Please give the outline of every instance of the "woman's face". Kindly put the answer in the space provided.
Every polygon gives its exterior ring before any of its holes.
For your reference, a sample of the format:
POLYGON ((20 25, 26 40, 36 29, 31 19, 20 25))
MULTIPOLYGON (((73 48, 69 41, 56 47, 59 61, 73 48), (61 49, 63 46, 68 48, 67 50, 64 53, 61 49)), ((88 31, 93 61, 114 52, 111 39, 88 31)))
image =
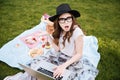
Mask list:
POLYGON ((64 31, 66 32, 70 30, 72 24, 73 18, 71 14, 69 13, 65 13, 61 15, 60 16, 58 20, 60 26, 63 30, 64 31))

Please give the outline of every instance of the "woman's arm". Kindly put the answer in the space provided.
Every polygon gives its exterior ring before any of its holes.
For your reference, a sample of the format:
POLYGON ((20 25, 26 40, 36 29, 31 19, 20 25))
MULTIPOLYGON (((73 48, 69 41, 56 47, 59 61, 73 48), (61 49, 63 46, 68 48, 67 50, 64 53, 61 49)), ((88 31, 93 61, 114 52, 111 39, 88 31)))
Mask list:
POLYGON ((63 64, 64 65, 67 67, 71 64, 75 62, 79 61, 82 55, 83 45, 83 36, 79 36, 75 41, 76 53, 72 58, 63 64))
POLYGON ((48 35, 48 39, 50 43, 55 50, 56 51, 60 51, 60 48, 55 44, 53 40, 54 40, 52 36, 49 34, 48 35))
POLYGON ((55 68, 54 75, 53 73, 54 77, 58 77, 61 76, 64 71, 67 67, 75 62, 79 61, 82 56, 83 44, 83 36, 79 36, 75 41, 76 53, 72 58, 61 65, 55 68))
MULTIPOLYGON (((59 51, 60 50, 58 46, 53 42, 53 36, 52 38, 51 34, 48 33, 50 32, 46 32, 47 37, 48 35, 48 40, 52 46, 56 51, 59 51)), ((48 26, 49 27, 53 27, 53 25, 54 23, 49 20, 49 19, 44 17, 43 15, 41 18, 41 21, 46 22, 48 26)), ((47 31, 47 30, 46 29, 46 31, 47 31)))

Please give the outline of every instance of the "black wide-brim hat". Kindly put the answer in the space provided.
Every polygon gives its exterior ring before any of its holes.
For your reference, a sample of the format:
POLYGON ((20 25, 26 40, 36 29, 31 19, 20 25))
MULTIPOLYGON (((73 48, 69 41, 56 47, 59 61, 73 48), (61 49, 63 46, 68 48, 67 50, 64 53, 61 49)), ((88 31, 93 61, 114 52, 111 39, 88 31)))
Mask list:
POLYGON ((57 19, 55 18, 58 18, 61 14, 65 13, 69 13, 73 15, 75 18, 80 17, 80 13, 76 10, 71 10, 70 6, 67 4, 62 4, 58 6, 56 10, 56 15, 49 17, 49 20, 53 22, 57 19))

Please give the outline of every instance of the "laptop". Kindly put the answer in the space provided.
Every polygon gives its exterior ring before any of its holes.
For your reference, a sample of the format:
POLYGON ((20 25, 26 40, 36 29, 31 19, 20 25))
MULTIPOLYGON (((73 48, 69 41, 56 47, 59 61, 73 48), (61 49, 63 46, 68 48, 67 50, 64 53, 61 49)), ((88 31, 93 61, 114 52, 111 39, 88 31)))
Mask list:
POLYGON ((19 63, 20 66, 27 72, 32 76, 37 78, 39 80, 68 80, 69 74, 70 76, 72 72, 66 69, 63 75, 61 76, 63 77, 54 78, 53 75, 53 69, 56 65, 53 64, 49 62, 42 60, 42 62, 41 60, 39 64, 37 64, 38 68, 37 70, 33 69, 26 65, 21 64, 19 63))

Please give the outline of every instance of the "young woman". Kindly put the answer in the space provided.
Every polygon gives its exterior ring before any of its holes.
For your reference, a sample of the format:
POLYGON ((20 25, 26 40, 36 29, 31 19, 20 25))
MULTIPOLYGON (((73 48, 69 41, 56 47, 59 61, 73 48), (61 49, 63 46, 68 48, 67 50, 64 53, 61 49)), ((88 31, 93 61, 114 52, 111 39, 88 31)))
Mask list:
MULTIPOLYGON (((55 68, 54 69, 54 77, 57 77, 62 76, 66 68, 74 72, 74 76, 73 74, 71 78, 70 76, 68 80, 94 80, 98 72, 98 71, 94 66, 89 60, 86 56, 87 54, 89 55, 89 53, 83 53, 83 49, 84 39, 83 41, 84 34, 80 27, 76 22, 76 18, 81 16, 79 12, 75 10, 71 10, 70 6, 67 4, 62 4, 58 6, 56 10, 56 15, 53 16, 48 19, 53 22, 54 22, 54 27, 53 38, 53 42, 51 39, 51 42, 53 46, 56 50, 61 52, 58 58, 58 61, 59 65, 55 68)), ((89 58, 89 56, 87 57, 89 58)))

